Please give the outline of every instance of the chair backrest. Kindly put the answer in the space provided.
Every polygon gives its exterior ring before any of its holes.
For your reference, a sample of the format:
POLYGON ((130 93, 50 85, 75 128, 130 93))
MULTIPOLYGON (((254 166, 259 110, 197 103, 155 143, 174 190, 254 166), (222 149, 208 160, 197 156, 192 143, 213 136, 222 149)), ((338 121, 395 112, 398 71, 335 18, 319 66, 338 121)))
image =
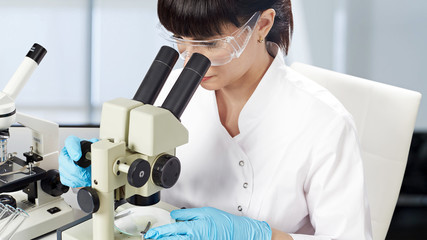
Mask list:
POLYGON ((293 63, 291 68, 320 84, 331 92, 345 107, 353 116, 358 132, 364 166, 366 187, 371 214, 373 240, 381 240, 385 239, 396 204, 398 197, 406 165, 417 113, 421 97, 420 93, 360 78, 355 77, 308 65, 300 63, 293 63))

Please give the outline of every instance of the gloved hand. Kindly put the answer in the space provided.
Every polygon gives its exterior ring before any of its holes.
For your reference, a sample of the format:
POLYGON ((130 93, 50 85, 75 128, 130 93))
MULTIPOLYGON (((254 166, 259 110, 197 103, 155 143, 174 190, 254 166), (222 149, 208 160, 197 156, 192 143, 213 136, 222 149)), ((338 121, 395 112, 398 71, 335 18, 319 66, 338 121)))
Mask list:
MULTIPOLYGON (((75 136, 69 136, 65 141, 65 145, 60 154, 59 159, 59 166, 60 180, 62 184, 73 188, 91 186, 91 166, 84 168, 77 165, 74 161, 77 161, 81 158, 82 154, 80 143, 81 139, 75 136)), ((94 138, 87 141, 95 142, 99 140, 94 138)))
POLYGON ((171 217, 179 221, 183 221, 162 226, 151 229, 145 234, 145 239, 155 239, 172 240, 176 239, 201 240, 220 240, 224 239, 231 240, 246 240, 250 239, 263 240, 270 240, 272 235, 272 231, 270 227, 267 223, 246 217, 237 216, 211 207, 206 207, 204 208, 199 208, 175 210, 171 212, 171 217))

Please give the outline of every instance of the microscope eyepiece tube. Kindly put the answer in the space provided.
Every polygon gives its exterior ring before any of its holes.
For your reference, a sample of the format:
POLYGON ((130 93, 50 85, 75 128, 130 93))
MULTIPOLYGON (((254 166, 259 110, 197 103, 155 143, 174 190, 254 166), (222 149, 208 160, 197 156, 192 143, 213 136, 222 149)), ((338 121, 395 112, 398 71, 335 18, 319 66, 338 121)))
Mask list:
POLYGON ((33 72, 47 53, 46 49, 39 44, 35 43, 31 48, 27 54, 23 61, 14 74, 5 87, 3 92, 13 99, 15 99, 18 94, 32 74, 33 72))
POLYGON ((174 66, 179 56, 178 52, 174 49, 167 46, 163 46, 159 51, 157 55, 144 78, 142 82, 134 96, 133 99, 141 102, 145 104, 153 104, 158 96, 162 88, 174 66))
POLYGON ((193 53, 191 57, 186 65, 182 71, 176 82, 163 103, 162 108, 168 109, 170 111, 179 119, 193 95, 210 66, 211 64, 209 59, 203 55, 198 53, 193 53))
POLYGON ((26 57, 28 57, 32 59, 38 64, 40 64, 40 63, 44 57, 46 55, 47 51, 45 48, 40 45, 36 43, 34 43, 32 47, 28 53, 27 53, 26 57))

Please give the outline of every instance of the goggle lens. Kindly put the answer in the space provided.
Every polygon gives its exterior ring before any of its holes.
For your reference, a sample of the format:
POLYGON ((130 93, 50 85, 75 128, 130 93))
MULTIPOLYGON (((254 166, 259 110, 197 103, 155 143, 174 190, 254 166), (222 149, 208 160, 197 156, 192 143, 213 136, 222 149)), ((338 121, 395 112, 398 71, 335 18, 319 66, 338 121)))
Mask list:
POLYGON ((184 44, 176 44, 175 47, 179 53, 180 54, 180 58, 184 60, 188 60, 191 56, 192 53, 196 52, 202 54, 208 58, 211 62, 211 66, 216 66, 223 65, 231 61, 233 57, 233 50, 229 47, 218 47, 196 46, 193 45, 191 46, 184 44))
POLYGON ((160 26, 163 31, 164 38, 169 41, 174 43, 175 47, 180 54, 180 57, 185 60, 189 58, 192 53, 196 52, 204 55, 209 58, 211 62, 211 66, 220 66, 229 63, 234 58, 238 58, 246 47, 252 35, 254 27, 259 19, 261 12, 256 12, 242 27, 230 36, 213 40, 188 40, 169 35, 165 29, 160 26))

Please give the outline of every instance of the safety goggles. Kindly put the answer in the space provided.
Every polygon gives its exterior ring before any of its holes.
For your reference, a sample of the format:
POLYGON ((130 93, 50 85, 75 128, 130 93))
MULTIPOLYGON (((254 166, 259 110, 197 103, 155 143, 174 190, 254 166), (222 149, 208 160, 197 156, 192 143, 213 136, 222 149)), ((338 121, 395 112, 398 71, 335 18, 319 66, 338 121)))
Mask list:
POLYGON ((260 12, 256 12, 244 25, 230 35, 219 39, 199 40, 187 40, 172 34, 159 24, 160 35, 168 41, 172 43, 179 53, 181 58, 185 60, 190 57, 192 53, 196 52, 204 55, 209 58, 211 62, 211 66, 220 66, 229 63, 234 58, 239 58, 247 45, 261 14, 260 12))

